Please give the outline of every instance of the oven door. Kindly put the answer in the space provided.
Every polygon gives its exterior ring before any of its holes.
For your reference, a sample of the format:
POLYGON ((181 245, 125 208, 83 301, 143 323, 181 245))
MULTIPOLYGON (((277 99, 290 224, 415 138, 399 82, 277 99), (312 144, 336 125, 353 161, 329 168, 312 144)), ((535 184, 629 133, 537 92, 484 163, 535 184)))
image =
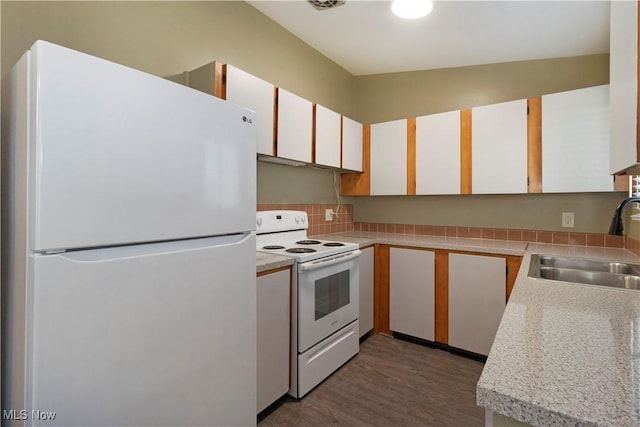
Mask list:
POLYGON ((353 251, 299 264, 298 271, 298 352, 302 353, 313 345, 357 319, 359 310, 358 304, 359 298, 359 262, 360 250, 353 251))

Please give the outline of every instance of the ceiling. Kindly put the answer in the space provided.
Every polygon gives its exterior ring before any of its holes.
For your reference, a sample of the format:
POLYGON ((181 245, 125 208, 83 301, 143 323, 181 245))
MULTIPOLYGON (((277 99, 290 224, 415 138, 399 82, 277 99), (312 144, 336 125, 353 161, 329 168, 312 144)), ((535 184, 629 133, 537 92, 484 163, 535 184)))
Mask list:
POLYGON ((463 1, 437 0, 430 15, 418 20, 404 20, 391 14, 390 1, 346 0, 346 4, 331 9, 319 11, 304 0, 247 0, 251 5, 354 75, 361 75, 422 70, 516 61, 607 53, 609 49, 609 1, 517 1, 463 1))

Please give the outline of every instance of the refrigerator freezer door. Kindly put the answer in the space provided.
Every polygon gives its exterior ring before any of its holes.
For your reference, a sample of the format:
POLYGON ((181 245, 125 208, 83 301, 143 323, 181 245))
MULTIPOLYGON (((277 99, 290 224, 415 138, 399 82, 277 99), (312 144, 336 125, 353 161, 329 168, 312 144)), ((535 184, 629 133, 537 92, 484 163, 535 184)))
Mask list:
POLYGON ((256 425, 256 303, 255 236, 250 234, 170 243, 85 251, 56 255, 36 255, 31 257, 33 322, 27 352, 33 370, 25 374, 33 379, 27 387, 28 410, 56 411, 55 419, 41 422, 47 426, 200 426, 205 425, 243 426, 256 425))
POLYGON ((31 73, 30 104, 31 114, 29 175, 31 200, 31 248, 35 251, 105 246, 217 235, 255 229, 256 181, 256 139, 255 118, 252 112, 214 97, 146 73, 44 42, 36 42, 31 50, 31 73))

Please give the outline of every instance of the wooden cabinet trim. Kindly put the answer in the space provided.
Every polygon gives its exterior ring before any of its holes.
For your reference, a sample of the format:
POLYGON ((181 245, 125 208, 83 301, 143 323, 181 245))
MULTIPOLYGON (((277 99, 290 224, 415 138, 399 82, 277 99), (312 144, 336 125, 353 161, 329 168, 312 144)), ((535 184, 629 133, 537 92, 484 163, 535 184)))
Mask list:
POLYGON ((317 146, 316 147, 317 140, 316 142, 317 120, 317 104, 313 102, 312 107, 312 115, 311 138, 311 163, 314 164, 316 163, 316 152, 317 146))
POLYGON ((283 266, 285 267, 281 267, 273 269, 257 272, 257 277, 259 277, 275 273, 286 270, 292 270, 292 266, 283 266))
POLYGON ((461 158, 460 171, 460 194, 472 194, 472 114, 471 109, 460 110, 460 154, 461 158))
POLYGON ((448 344, 448 319, 449 315, 448 288, 449 264, 448 255, 447 251, 436 250, 435 255, 435 341, 441 343, 448 344))
POLYGON ((340 167, 344 167, 343 160, 344 140, 344 135, 343 137, 344 131, 344 116, 340 114, 340 159, 339 161, 340 167))
MULTIPOLYGON (((290 310, 289 317, 290 315, 289 330, 289 354, 291 355, 293 351, 293 345, 292 340, 294 335, 293 328, 294 322, 298 321, 295 317, 294 306, 294 301, 293 276, 294 272, 292 266, 285 268, 289 268, 290 288, 290 310)), ((289 361, 289 390, 292 386, 292 374, 291 376, 292 369, 292 359, 290 356, 289 361)))
POLYGON ((227 85, 226 87, 227 79, 227 64, 223 64, 216 61, 214 64, 214 74, 215 72, 214 81, 214 96, 226 100, 226 93, 227 85))
POLYGON ((506 285, 506 301, 508 302, 510 296, 514 286, 518 273, 520 269, 523 257, 519 256, 507 256, 506 259, 507 270, 506 285))
POLYGON ((363 172, 357 173, 349 173, 341 174, 340 179, 340 193, 347 196, 368 195, 370 194, 370 125, 363 125, 362 168, 363 172))
POLYGON ((392 245, 374 244, 374 328, 373 333, 391 334, 389 319, 390 297, 390 248, 397 248, 435 252, 435 341, 444 344, 448 344, 449 294, 449 254, 460 254, 500 258, 505 259, 506 264, 505 281, 505 299, 507 303, 511 293, 522 262, 523 256, 458 250, 449 250, 403 245, 392 245))
POLYGON ((278 147, 277 143, 278 137, 278 111, 279 91, 279 87, 274 87, 274 97, 273 132, 273 145, 272 152, 274 156, 278 157, 278 147))
POLYGON ((406 195, 416 195, 416 118, 407 118, 407 186, 406 195))
POLYGON ((542 193, 542 101, 541 97, 533 98, 527 100, 527 153, 528 193, 542 193))
POLYGON ((380 245, 376 244, 374 247, 374 327, 373 334, 380 333, 391 334, 389 314, 390 302, 390 246, 386 245, 380 245))

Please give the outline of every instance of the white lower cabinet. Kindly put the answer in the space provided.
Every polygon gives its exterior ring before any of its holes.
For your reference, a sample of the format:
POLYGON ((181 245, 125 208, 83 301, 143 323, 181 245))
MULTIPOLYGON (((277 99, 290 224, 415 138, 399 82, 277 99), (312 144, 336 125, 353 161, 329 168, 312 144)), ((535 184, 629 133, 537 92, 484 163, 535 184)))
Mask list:
POLYGON ((374 323, 373 319, 374 311, 374 247, 364 248, 360 257, 359 270, 359 322, 360 338, 373 329, 374 323))
POLYGON ((257 277, 257 412, 260 412, 289 391, 290 325, 290 288, 291 270, 288 268, 263 275, 257 277))
POLYGON ((431 251, 399 248, 391 247, 390 252, 390 327, 392 331, 431 341, 435 340, 435 252, 431 251))
POLYGON ((506 262, 505 258, 451 253, 449 257, 449 293, 448 344, 453 347, 484 355, 488 355, 506 305, 506 262))

